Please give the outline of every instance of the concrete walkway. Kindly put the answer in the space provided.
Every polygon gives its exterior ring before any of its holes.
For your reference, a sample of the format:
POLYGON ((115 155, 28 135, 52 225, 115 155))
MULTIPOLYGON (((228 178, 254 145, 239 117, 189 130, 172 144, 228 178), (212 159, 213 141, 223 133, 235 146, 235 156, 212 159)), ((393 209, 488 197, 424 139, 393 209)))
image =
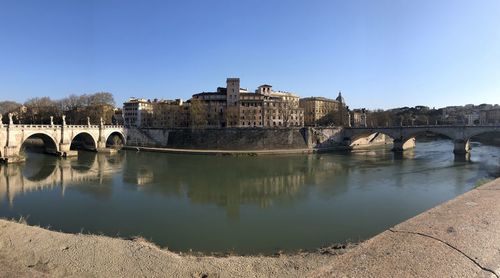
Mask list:
POLYGON ((500 277, 500 178, 493 181, 406 221, 364 242, 357 248, 343 255, 337 257, 328 265, 310 273, 308 277, 500 277))

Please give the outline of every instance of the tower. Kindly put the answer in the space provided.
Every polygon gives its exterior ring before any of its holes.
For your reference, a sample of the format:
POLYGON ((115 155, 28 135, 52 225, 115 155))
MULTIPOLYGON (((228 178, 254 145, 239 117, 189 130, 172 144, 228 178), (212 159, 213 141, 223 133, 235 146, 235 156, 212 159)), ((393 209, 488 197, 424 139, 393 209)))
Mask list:
POLYGON ((228 107, 233 106, 237 106, 239 101, 240 82, 240 78, 227 78, 226 82, 227 96, 227 103, 228 107))
POLYGON ((226 114, 226 120, 227 126, 231 127, 238 126, 239 120, 239 102, 240 82, 240 78, 227 78, 226 83, 226 101, 227 105, 226 114))

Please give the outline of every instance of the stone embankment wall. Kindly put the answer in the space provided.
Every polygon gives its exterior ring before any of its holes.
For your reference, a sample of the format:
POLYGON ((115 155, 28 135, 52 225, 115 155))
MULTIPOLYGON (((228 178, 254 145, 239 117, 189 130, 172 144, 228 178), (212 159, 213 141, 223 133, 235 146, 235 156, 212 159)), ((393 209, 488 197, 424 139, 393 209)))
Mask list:
MULTIPOLYGON (((341 127, 306 127, 304 128, 219 128, 197 129, 185 128, 169 129, 147 128, 130 128, 127 132, 127 145, 132 146, 138 146, 162 148, 187 149, 214 150, 269 150, 292 149, 300 149, 339 150, 349 148, 345 144, 341 127)), ((386 136, 379 134, 374 134, 356 141, 356 147, 380 145, 388 143, 386 136)))
POLYGON ((284 149, 306 149, 314 147, 309 139, 309 133, 307 128, 235 128, 183 129, 153 129, 155 128, 143 129, 132 128, 128 130, 128 137, 127 144, 133 146, 161 147, 168 148, 191 149, 237 150, 261 150, 284 149))

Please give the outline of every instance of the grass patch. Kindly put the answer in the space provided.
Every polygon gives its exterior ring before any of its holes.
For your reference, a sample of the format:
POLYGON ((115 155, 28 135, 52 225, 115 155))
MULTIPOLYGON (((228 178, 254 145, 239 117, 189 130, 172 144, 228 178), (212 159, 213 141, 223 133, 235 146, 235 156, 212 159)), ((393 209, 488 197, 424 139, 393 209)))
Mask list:
POLYGON ((493 178, 482 178, 478 180, 477 180, 473 187, 474 188, 478 188, 483 185, 494 180, 493 178))

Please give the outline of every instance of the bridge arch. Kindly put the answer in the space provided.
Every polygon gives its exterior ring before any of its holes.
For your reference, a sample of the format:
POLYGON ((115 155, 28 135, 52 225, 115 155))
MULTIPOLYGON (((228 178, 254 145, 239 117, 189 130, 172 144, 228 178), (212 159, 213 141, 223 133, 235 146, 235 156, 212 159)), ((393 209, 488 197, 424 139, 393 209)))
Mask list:
POLYGON ((106 147, 110 147, 119 148, 124 145, 125 145, 126 141, 126 137, 125 136, 121 131, 115 130, 113 131, 111 131, 106 137, 106 147))
POLYGON ((488 144, 492 145, 496 145, 500 144, 500 129, 496 130, 487 130, 479 132, 472 133, 468 139, 468 141, 475 144, 476 143, 480 142, 480 143, 488 145, 488 144))
POLYGON ((477 131, 469 132, 468 137, 468 139, 472 139, 471 138, 487 134, 500 134, 500 127, 496 127, 498 128, 478 130, 477 131))
POLYGON ((372 142, 382 136, 386 136, 389 137, 391 142, 395 139, 396 139, 394 135, 388 132, 378 131, 364 131, 366 132, 362 132, 352 135, 349 139, 350 143, 350 147, 355 147, 361 144, 364 144, 372 142))
POLYGON ((29 151, 40 152, 50 154, 59 154, 59 149, 58 144, 55 138, 51 135, 47 133, 43 132, 35 132, 28 135, 21 143, 19 149, 19 155, 20 155, 27 150, 29 151))
POLYGON ((400 139, 403 143, 403 144, 409 141, 409 140, 416 139, 417 136, 425 135, 429 135, 431 134, 441 136, 448 139, 452 141, 455 140, 454 135, 448 133, 448 132, 432 129, 428 129, 430 130, 417 130, 408 134, 404 134, 406 135, 400 139))
POLYGON ((77 133, 71 140, 70 144, 70 149, 73 150, 87 150, 96 151, 97 149, 97 141, 91 133, 84 131, 77 133))

